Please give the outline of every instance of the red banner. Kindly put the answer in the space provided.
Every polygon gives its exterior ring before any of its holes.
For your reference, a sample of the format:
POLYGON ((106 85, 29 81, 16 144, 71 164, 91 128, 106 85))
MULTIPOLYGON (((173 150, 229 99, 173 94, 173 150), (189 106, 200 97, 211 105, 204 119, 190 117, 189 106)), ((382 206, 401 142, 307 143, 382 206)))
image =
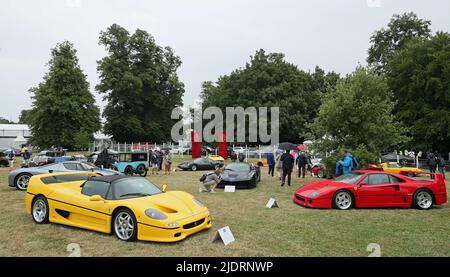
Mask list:
POLYGON ((219 148, 219 156, 223 157, 226 161, 228 158, 228 148, 227 133, 224 131, 219 134, 218 142, 219 148))
POLYGON ((192 158, 194 159, 199 158, 201 157, 202 143, 201 137, 199 132, 196 132, 192 131, 191 134, 192 152, 192 158))

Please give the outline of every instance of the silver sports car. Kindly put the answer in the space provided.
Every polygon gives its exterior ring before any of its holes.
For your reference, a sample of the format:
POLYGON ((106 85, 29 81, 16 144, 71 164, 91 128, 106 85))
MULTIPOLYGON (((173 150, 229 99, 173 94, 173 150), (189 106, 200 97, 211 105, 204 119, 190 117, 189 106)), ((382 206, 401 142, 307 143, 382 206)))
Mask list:
POLYGON ((68 161, 64 162, 58 163, 42 166, 40 167, 24 168, 19 169, 9 172, 8 183, 10 187, 15 187, 19 190, 26 191, 30 178, 34 175, 44 174, 48 173, 59 172, 84 171, 91 171, 99 174, 103 176, 121 174, 118 172, 113 170, 105 169, 100 168, 92 165, 85 162, 73 161, 68 161))

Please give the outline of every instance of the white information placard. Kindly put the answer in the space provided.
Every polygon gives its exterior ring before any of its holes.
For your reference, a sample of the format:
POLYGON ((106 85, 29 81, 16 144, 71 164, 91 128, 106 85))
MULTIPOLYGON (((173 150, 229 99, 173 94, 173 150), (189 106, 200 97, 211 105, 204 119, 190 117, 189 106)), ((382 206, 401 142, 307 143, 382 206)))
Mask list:
POLYGON ((234 193, 236 191, 236 187, 234 186, 225 186, 225 192, 228 193, 234 193))
POLYGON ((270 209, 273 208, 279 208, 279 206, 275 198, 270 198, 267 204, 266 203, 266 207, 270 209))
POLYGON ((229 245, 231 243, 235 241, 235 239, 233 235, 229 226, 227 226, 223 228, 218 230, 215 234, 212 240, 212 242, 215 242, 219 240, 223 240, 222 241, 225 245, 229 245))

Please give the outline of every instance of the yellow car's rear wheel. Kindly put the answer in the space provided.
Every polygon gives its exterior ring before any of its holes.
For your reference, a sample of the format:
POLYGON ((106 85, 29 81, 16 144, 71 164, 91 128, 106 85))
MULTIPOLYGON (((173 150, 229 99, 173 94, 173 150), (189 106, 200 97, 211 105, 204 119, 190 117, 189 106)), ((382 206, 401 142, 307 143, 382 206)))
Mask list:
POLYGON ((137 238, 137 228, 138 228, 136 219, 132 211, 125 208, 118 211, 115 215, 113 220, 113 224, 112 228, 117 238, 124 241, 135 241, 137 238))

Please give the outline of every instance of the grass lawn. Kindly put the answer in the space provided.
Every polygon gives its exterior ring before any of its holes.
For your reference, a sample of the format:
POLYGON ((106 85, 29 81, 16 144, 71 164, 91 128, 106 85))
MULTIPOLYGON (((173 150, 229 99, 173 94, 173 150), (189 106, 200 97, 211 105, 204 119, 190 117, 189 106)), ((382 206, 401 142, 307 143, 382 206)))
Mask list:
MULTIPOLYGON (((128 243, 120 241, 113 236, 54 224, 38 225, 24 213, 24 193, 7 186, 8 169, 0 168, 0 177, 0 256, 68 256, 67 244, 76 243, 81 245, 81 256, 267 256, 368 256, 366 249, 369 243, 380 244, 382 256, 450 256, 450 206, 446 205, 435 208, 429 211, 421 211, 410 209, 370 209, 345 211, 305 209, 292 203, 293 192, 307 182, 294 177, 294 187, 280 187, 278 180, 267 177, 267 168, 263 169, 263 179, 256 189, 226 194, 221 190, 216 194, 199 194, 198 185, 202 172, 177 172, 167 177, 161 174, 147 177, 158 185, 169 184, 169 190, 182 190, 190 193, 202 200, 210 209, 213 219, 213 229, 192 236, 181 242, 172 244, 140 242, 128 243), (229 225, 237 241, 225 247, 222 243, 210 243, 214 230, 229 225), (281 209, 266 209, 265 205, 270 197, 276 197, 281 209)), ((446 188, 450 191, 449 181, 446 188)))

